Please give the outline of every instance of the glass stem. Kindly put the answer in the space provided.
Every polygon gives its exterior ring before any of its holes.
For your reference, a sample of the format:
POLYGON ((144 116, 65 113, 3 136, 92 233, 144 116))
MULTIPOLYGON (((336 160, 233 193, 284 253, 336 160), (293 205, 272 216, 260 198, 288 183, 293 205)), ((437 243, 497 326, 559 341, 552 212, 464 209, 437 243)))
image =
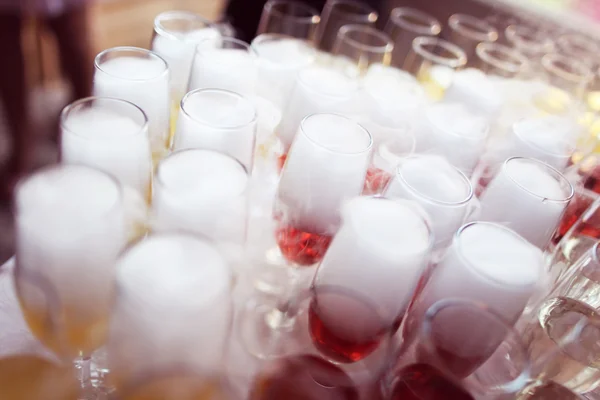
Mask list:
POLYGON ((299 295, 301 280, 300 274, 294 269, 290 269, 289 274, 287 296, 278 302, 277 306, 266 316, 267 324, 273 329, 290 329, 294 326, 298 310, 299 295))
POLYGON ((74 362, 77 373, 77 377, 80 383, 80 386, 83 388, 87 387, 91 385, 91 357, 78 357, 74 362))

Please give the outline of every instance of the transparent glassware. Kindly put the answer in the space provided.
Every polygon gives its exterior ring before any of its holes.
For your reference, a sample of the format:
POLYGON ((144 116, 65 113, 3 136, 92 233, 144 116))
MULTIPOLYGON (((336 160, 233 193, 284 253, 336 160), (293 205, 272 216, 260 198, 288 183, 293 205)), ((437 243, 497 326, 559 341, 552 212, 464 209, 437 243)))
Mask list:
POLYGON ((539 60, 543 55, 552 52, 555 46, 555 45, 552 39, 543 33, 543 31, 532 28, 525 25, 519 25, 513 24, 506 27, 505 32, 506 38, 511 45, 519 50, 530 58, 539 60))
POLYGON ((219 151, 236 159, 243 164, 247 170, 251 170, 253 165, 257 126, 257 111, 255 106, 247 97, 227 90, 217 89, 198 89, 187 93, 181 103, 181 111, 174 138, 173 149, 178 150, 197 148, 219 151))
POLYGON ((171 105, 170 136, 172 140, 179 109, 179 104, 186 92, 196 45, 206 39, 218 40, 221 36, 219 27, 197 14, 186 11, 169 11, 158 14, 154 20, 154 28, 150 49, 163 58, 169 66, 170 74, 171 105))
POLYGON ((289 0, 268 0, 263 9, 257 32, 257 36, 265 34, 276 34, 291 37, 309 42, 313 42, 321 19, 318 10, 306 4, 299 1, 289 0))
POLYGON ((399 163, 393 176, 383 193, 384 197, 395 199, 403 199, 415 201, 427 212, 431 219, 433 233, 435 239, 434 250, 440 250, 444 248, 450 243, 455 232, 463 223, 472 210, 472 204, 473 192, 468 178, 459 170, 443 158, 438 156, 416 154, 405 158, 399 163))
POLYGON ((374 26, 378 18, 378 13, 365 3, 355 0, 328 0, 325 5, 321 14, 321 21, 318 28, 316 38, 316 44, 318 48, 326 52, 332 50, 339 31, 344 25, 355 24, 374 26))
POLYGON ((412 48, 404 62, 403 69, 415 76, 423 86, 428 96, 433 100, 440 100, 444 95, 445 90, 449 87, 452 82, 454 72, 465 67, 467 63, 467 55, 459 46, 444 40, 433 37, 418 37, 413 40, 412 48))
POLYGON ((155 163, 166 154, 170 140, 170 115, 171 105, 169 84, 170 78, 170 72, 167 62, 157 54, 148 50, 132 47, 116 47, 104 51, 98 54, 95 59, 95 68, 93 90, 95 96, 116 98, 128 101, 136 105, 142 109, 148 118, 148 129, 153 158, 155 163))
POLYGON ((588 64, 592 68, 597 67, 599 62, 598 55, 600 51, 600 46, 592 39, 580 34, 568 33, 559 36, 556 41, 556 47, 557 51, 564 55, 573 57, 588 64))
POLYGON ((231 91, 240 95, 252 98, 256 93, 258 81, 258 62, 256 53, 248 43, 237 39, 224 37, 220 38, 206 39, 198 43, 192 64, 187 90, 188 92, 198 89, 218 89, 231 91))
POLYGON ((147 206, 150 202, 152 185, 152 156, 148 130, 148 121, 144 112, 137 106, 127 101, 110 98, 91 97, 76 101, 63 109, 60 119, 61 123, 60 157, 62 163, 85 165, 108 173, 117 178, 123 187, 123 193, 128 225, 128 235, 132 239, 144 234, 146 230, 147 206))
POLYGON ((351 119, 335 114, 314 114, 305 118, 302 122, 283 168, 275 200, 273 215, 274 241, 277 247, 266 251, 262 258, 267 258, 267 263, 283 265, 288 275, 279 283, 288 289, 275 298, 275 306, 259 298, 246 305, 244 313, 244 333, 243 340, 249 352, 260 357, 268 357, 270 341, 283 330, 293 329, 297 295, 303 284, 303 270, 314 271, 313 267, 321 261, 341 223, 340 209, 345 201, 361 194, 371 154, 372 138, 367 130, 351 119))
POLYGON ((448 34, 447 39, 451 42, 457 45, 465 52, 467 59, 467 63, 470 67, 476 65, 476 60, 475 51, 478 44, 485 42, 496 42, 499 36, 496 28, 486 21, 466 14, 454 14, 448 18, 448 34))
POLYGON ((340 28, 332 50, 333 55, 338 57, 333 58, 333 66, 342 70, 346 74, 352 77, 356 77, 363 76, 373 64, 390 65, 394 45, 391 39, 383 32, 369 26, 348 24, 340 28))
POLYGON ((103 393, 92 386, 90 379, 91 353, 104 344, 107 336, 116 259, 126 243, 125 217, 121 187, 113 177, 101 171, 78 165, 60 165, 43 169, 18 183, 15 196, 16 210, 16 252, 18 259, 14 273, 16 293, 25 319, 33 334, 58 357, 65 362, 74 361, 80 383, 81 399, 94 399, 103 393))
MULTIPOLYGON (((469 400, 477 398, 500 398, 513 396, 527 384, 530 374, 530 365, 526 349, 516 331, 501 317, 481 303, 460 299, 447 299, 435 303, 418 316, 419 324, 405 324, 403 332, 404 340, 395 364, 388 373, 383 385, 384 398, 395 400, 416 396, 435 399, 450 398, 458 400, 469 400), (474 372, 474 377, 465 379, 474 372), (511 362, 502 358, 507 357, 511 362)), ((416 317, 412 308, 407 318, 416 317)))
POLYGON ((527 72, 530 69, 527 57, 518 50, 497 43, 483 42, 476 46, 475 53, 478 59, 478 68, 489 75, 507 78, 518 78, 526 76, 527 72))
POLYGON ((479 220, 499 223, 509 227, 533 244, 544 250, 548 246, 567 206, 573 197, 574 193, 573 186, 560 172, 543 162, 535 159, 519 157, 513 157, 505 161, 500 170, 487 186, 480 198, 480 209, 477 216, 479 220))
POLYGON ((552 381, 536 383, 530 385, 521 392, 517 398, 517 400, 542 400, 558 398, 566 400, 584 400, 589 397, 584 397, 577 394, 568 389, 567 388, 552 381))
POLYGON ((438 36, 442 30, 440 22, 434 17, 417 9, 408 7, 397 7, 392 10, 384 30, 394 42, 394 49, 392 57, 392 64, 398 67, 402 67, 404 61, 412 47, 412 41, 419 36, 438 36))
POLYGON ((222 360, 224 356, 230 331, 233 311, 231 297, 232 273, 225 259, 209 241, 188 233, 171 232, 152 234, 146 239, 130 246, 122 253, 117 262, 116 287, 107 348, 111 373, 110 379, 119 398, 127 399, 154 398, 173 400, 184 398, 201 398, 224 395, 222 360))

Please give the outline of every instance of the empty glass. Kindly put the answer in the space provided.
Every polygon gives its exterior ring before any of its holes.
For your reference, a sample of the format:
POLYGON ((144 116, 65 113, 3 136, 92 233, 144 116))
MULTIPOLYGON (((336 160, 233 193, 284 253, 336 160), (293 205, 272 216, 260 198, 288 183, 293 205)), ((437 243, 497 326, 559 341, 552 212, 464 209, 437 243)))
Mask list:
POLYGON ((466 14, 453 14, 448 20, 448 32, 447 39, 451 42, 459 46, 465 53, 468 61, 468 65, 476 65, 475 49, 479 43, 486 42, 494 42, 498 40, 498 33, 495 27, 486 21, 466 14))
POLYGON ((257 33, 257 37, 263 34, 274 34, 283 35, 311 42, 314 41, 316 33, 320 20, 320 16, 318 10, 300 1, 288 0, 268 0, 264 6, 257 33))
POLYGON ((505 78, 517 78, 526 76, 529 66, 527 57, 517 50, 497 43, 483 42, 476 46, 475 52, 478 59, 478 68, 489 75, 497 76, 505 78))
POLYGON ((443 97, 445 90, 449 87, 452 82, 454 72, 459 69, 463 68, 467 63, 467 57, 465 53, 459 46, 444 40, 432 37, 418 37, 413 40, 412 47, 404 63, 403 69, 407 71, 416 77, 424 87, 429 97, 433 100, 439 100, 443 97))
POLYGON ((367 70, 371 65, 376 64, 389 65, 391 61, 392 53, 394 45, 391 39, 384 33, 376 29, 369 26, 359 25, 345 25, 339 29, 336 41, 333 47, 332 53, 337 56, 333 61, 335 67, 339 68, 351 77, 357 77, 365 74, 367 70))
POLYGON ((348 24, 356 24, 374 26, 378 18, 377 12, 363 2, 356 0, 328 0, 323 9, 321 16, 321 21, 318 28, 316 39, 316 43, 319 48, 324 51, 330 51, 332 50, 340 28, 348 24))
POLYGON ((506 26, 505 33, 506 38, 511 45, 523 53, 531 60, 533 65, 535 61, 538 61, 545 54, 552 52, 554 48, 554 43, 552 39, 542 31, 523 25, 513 25, 506 26))
POLYGON ((404 61, 412 47, 412 41, 419 36, 438 36, 441 31, 441 23, 434 17, 417 9, 406 7, 397 7, 392 10, 384 30, 393 41, 394 45, 392 64, 398 67, 402 67, 404 61))

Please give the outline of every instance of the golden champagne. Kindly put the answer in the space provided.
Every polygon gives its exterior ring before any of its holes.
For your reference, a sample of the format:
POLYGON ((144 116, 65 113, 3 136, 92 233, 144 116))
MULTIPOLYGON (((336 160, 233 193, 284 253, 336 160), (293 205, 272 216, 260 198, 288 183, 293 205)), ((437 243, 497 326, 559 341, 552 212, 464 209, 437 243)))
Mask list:
POLYGON ((207 380, 197 376, 183 375, 178 376, 170 376, 157 378, 132 388, 119 391, 119 400, 227 400, 228 396, 223 391, 220 384, 212 380, 207 380))
POLYGON ((59 366, 41 358, 33 356, 16 356, 0 360, 0 398, 7 400, 77 400, 79 388, 75 372, 72 367, 59 366))
POLYGON ((433 65, 435 66, 423 66, 419 71, 417 75, 417 79, 421 84, 427 96, 432 100, 437 101, 443 98, 446 90, 450 85, 452 80, 452 76, 454 72, 451 68, 433 65))
POLYGON ((170 124, 169 133, 167 141, 167 148, 171 148, 172 146, 176 129, 180 108, 181 96, 176 96, 171 102, 170 119, 170 124))

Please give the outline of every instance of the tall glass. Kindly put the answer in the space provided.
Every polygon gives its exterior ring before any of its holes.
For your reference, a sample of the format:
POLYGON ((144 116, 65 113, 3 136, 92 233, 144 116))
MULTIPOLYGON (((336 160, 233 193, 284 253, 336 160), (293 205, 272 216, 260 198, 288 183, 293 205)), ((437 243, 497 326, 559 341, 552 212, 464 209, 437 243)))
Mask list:
POLYGON ((580 34, 568 33, 566 34, 560 35, 556 41, 556 49, 562 54, 587 63, 592 69, 598 66, 599 59, 598 55, 600 52, 600 45, 594 40, 580 34))
POLYGON ((16 210, 16 251, 15 286, 20 305, 26 321, 34 335, 48 348, 65 361, 75 360, 85 400, 94 394, 90 384, 90 354, 104 344, 107 334, 116 259, 126 242, 125 221, 121 187, 115 179, 103 172, 83 166, 73 165, 60 165, 46 168, 25 179, 18 184, 15 197, 16 210))
POLYGON ((574 189, 567 179, 557 170, 542 162, 531 158, 514 157, 505 161, 501 169, 482 194, 480 198, 481 208, 478 216, 478 220, 497 222, 507 226, 541 249, 545 249, 558 225, 567 206, 573 197, 574 189))
POLYGON ((391 62, 392 52, 394 45, 391 39, 384 33, 374 28, 368 26, 353 24, 340 27, 335 43, 331 52, 338 57, 333 59, 334 67, 340 68, 348 75, 352 77, 358 77, 364 75, 369 67, 374 64, 389 65, 391 62))
POLYGON ((435 241, 434 249, 441 250, 448 245, 457 229, 462 225, 465 219, 472 210, 471 202, 473 194, 469 180, 460 170, 450 164, 443 158, 438 156, 422 155, 417 154, 402 160, 397 167, 394 175, 383 194, 386 198, 413 200, 423 207, 430 217, 435 241))
POLYGON ((174 152, 159 163, 155 173, 156 182, 152 205, 152 229, 157 232, 184 231, 197 233, 213 240, 218 247, 222 248, 229 259, 240 260, 246 236, 247 192, 249 184, 249 176, 247 170, 239 161, 222 153, 203 149, 191 149, 174 152))
POLYGON ((159 14, 155 19, 151 49, 168 63, 170 72, 171 110, 170 134, 172 139, 179 110, 179 103, 186 92, 196 46, 200 42, 206 39, 218 40, 221 36, 217 26, 199 15, 188 11, 168 11, 159 14))
POLYGON ((577 99, 581 99, 587 87, 593 78, 594 74, 592 69, 583 62, 578 60, 574 59, 555 53, 551 53, 543 56, 541 61, 544 77, 550 85, 571 94, 577 99))
POLYGON ((278 135, 282 142, 285 154, 289 150, 302 120, 313 113, 348 113, 354 111, 355 104, 359 90, 358 83, 340 72, 329 68, 317 67, 313 67, 302 70, 297 74, 295 84, 283 114, 282 120, 278 130, 278 135))
POLYGON ((188 93, 181 102, 181 114, 178 122, 174 139, 173 150, 200 148, 218 151, 228 155, 238 160, 250 171, 253 165, 254 149, 256 138, 257 117, 255 107, 246 97, 230 91, 218 89, 198 89, 188 93))
POLYGON ((197 45, 188 85, 188 91, 199 89, 217 89, 228 90, 250 98, 256 94, 258 79, 258 66, 256 53, 247 43, 233 38, 222 38, 220 39, 206 39, 197 45))
POLYGON ((320 20, 320 16, 318 10, 302 2, 293 0, 268 0, 263 9, 257 32, 257 36, 265 34, 271 34, 282 35, 312 42, 314 41, 320 20))
POLYGON ((384 30, 394 42, 394 49, 391 63, 395 66, 401 67, 411 48, 412 42, 417 36, 438 36, 441 31, 441 24, 436 18, 420 10, 408 7, 397 7, 392 10, 384 30))
POLYGON ((520 51, 528 57, 532 62, 532 67, 536 68, 536 65, 543 55, 547 54, 553 51, 555 45, 552 39, 539 30, 523 25, 517 25, 513 24, 505 28, 505 36, 507 40, 512 46, 520 51))
MULTIPOLYGON (((517 332, 513 330, 510 324, 483 304, 459 299, 448 299, 437 302, 423 311, 419 308, 419 324, 404 324, 404 341, 397 362, 389 373, 383 387, 386 399, 399 400, 410 398, 469 400, 477 398, 509 398, 526 385, 529 377, 529 362, 526 350, 517 332), (493 369, 486 365, 491 358, 492 363, 500 354, 509 357, 511 363, 510 368, 502 364, 502 374, 498 374, 498 364, 494 365, 497 376, 489 376, 478 381, 478 385, 473 385, 464 378, 481 368, 493 369)), ((417 317, 412 309, 407 318, 417 317)))
POLYGON ((486 21, 466 14, 453 14, 448 20, 448 26, 449 30, 447 39, 451 42, 456 44, 465 52, 469 65, 476 65, 475 50, 478 44, 485 42, 493 42, 497 41, 499 36, 496 28, 486 21))
POLYGON ((476 46, 475 53, 478 59, 478 68, 489 75, 505 78, 517 78, 526 76, 529 69, 529 63, 527 57, 518 50, 497 43, 483 42, 476 46))
POLYGON ((221 378, 223 373, 222 362, 232 319, 231 288, 232 274, 226 261, 210 242, 187 233, 166 233, 152 235, 126 249, 117 262, 116 285, 114 304, 111 317, 108 346, 110 379, 119 397, 126 400, 137 399, 157 399, 170 400, 206 398, 223 395, 221 378))
POLYGON ((449 87, 452 82, 454 71, 464 68, 467 63, 467 55, 459 46, 444 40, 432 37, 418 37, 413 40, 412 48, 404 62, 403 69, 415 76, 421 83, 424 87, 429 97, 433 100, 439 100, 443 97, 445 90, 449 87))
POLYGON ((128 223, 128 233, 132 239, 142 234, 145 230, 147 205, 151 200, 152 157, 148 131, 148 122, 145 114, 140 108, 129 102, 123 100, 108 98, 91 97, 76 101, 62 110, 61 117, 61 161, 65 164, 77 164, 86 165, 106 172, 117 178, 123 187, 123 199, 125 204, 128 223))
POLYGON ((156 162, 166 154, 169 143, 170 102, 169 78, 170 74, 167 62, 155 53, 144 49, 132 47, 117 47, 100 52, 95 58, 94 95, 101 97, 111 97, 126 100, 140 107, 145 113, 148 118, 148 125, 153 161, 156 162))
POLYGON ((292 91, 297 74, 314 63, 316 56, 316 51, 307 41, 280 34, 266 33, 258 36, 253 40, 251 46, 258 56, 259 74, 259 85, 257 90, 260 95, 268 99, 280 108, 284 107, 292 91))
POLYGON ((317 31, 316 39, 316 43, 319 49, 327 52, 332 50, 339 31, 344 25, 355 24, 374 26, 378 18, 378 13, 368 5, 358 0, 328 0, 325 5, 321 14, 322 18, 317 31))

